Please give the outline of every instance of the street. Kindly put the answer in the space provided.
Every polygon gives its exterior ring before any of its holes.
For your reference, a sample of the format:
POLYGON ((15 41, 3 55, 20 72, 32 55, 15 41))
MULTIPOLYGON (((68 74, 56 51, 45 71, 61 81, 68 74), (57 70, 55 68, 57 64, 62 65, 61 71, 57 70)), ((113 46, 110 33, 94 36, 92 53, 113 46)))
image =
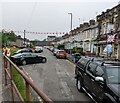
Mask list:
POLYGON ((75 65, 69 61, 65 59, 56 59, 56 58, 49 50, 45 49, 44 49, 43 53, 39 53, 47 58, 47 63, 32 64, 24 66, 23 66, 26 72, 29 76, 32 81, 50 98, 54 101, 91 101, 89 97, 83 92, 83 93, 78 92, 78 91, 75 85, 74 71, 75 65))

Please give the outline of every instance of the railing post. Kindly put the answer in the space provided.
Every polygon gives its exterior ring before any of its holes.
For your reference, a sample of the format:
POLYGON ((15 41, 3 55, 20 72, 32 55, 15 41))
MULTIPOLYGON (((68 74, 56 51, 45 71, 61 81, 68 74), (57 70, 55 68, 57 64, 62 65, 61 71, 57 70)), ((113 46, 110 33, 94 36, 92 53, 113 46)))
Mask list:
POLYGON ((3 59, 4 57, 4 69, 5 81, 5 86, 7 86, 7 75, 6 71, 7 65, 7 60, 4 55, 3 59))
POLYGON ((10 71, 11 81, 10 79, 11 85, 11 92, 12 100, 14 103, 14 93, 12 79, 13 81, 12 70, 12 65, 9 61, 10 67, 10 71))
POLYGON ((29 84, 26 80, 26 98, 27 100, 25 101, 30 101, 30 89, 29 84))

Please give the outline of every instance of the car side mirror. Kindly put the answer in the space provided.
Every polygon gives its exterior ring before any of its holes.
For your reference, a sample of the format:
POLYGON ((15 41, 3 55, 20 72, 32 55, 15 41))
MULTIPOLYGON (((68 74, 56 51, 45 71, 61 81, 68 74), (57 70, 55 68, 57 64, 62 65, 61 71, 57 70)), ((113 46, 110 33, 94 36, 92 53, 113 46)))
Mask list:
POLYGON ((103 82, 104 81, 103 77, 95 77, 95 80, 98 81, 102 81, 103 82))

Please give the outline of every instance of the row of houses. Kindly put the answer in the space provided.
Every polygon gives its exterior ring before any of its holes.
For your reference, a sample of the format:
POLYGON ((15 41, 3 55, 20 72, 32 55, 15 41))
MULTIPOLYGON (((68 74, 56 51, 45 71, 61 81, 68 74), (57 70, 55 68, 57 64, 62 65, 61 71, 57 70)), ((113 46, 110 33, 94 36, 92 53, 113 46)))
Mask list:
POLYGON ((62 37, 57 40, 56 44, 64 44, 66 50, 72 50, 74 46, 81 47, 82 47, 84 52, 96 53, 94 54, 101 56, 105 55, 105 53, 103 52, 106 46, 106 45, 110 44, 112 47, 112 52, 111 57, 113 57, 117 59, 119 58, 120 60, 120 4, 118 4, 118 5, 112 8, 113 9, 108 9, 104 12, 103 12, 99 15, 96 16, 96 20, 91 19, 89 22, 83 22, 85 23, 78 25, 80 26, 70 31, 69 34, 66 34, 62 36, 62 37))

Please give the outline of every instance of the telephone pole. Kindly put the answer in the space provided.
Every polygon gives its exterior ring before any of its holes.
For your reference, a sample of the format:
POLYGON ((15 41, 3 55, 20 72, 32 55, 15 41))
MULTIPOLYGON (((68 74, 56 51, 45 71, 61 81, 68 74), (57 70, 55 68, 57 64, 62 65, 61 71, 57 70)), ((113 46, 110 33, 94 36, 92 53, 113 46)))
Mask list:
POLYGON ((24 31, 24 48, 25 46, 25 29, 24 31))

